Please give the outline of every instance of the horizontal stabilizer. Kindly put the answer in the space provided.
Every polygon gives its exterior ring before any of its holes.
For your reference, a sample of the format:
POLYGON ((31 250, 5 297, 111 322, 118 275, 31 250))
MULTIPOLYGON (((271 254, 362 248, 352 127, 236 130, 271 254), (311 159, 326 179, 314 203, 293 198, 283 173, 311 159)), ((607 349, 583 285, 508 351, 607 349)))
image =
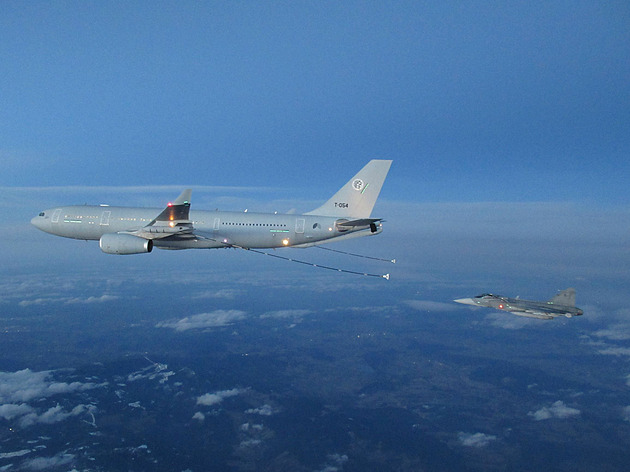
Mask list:
POLYGON ((348 221, 340 221, 336 224, 339 226, 346 227, 352 227, 369 226, 380 221, 382 221, 382 219, 378 219, 362 218, 364 219, 359 219, 348 221))

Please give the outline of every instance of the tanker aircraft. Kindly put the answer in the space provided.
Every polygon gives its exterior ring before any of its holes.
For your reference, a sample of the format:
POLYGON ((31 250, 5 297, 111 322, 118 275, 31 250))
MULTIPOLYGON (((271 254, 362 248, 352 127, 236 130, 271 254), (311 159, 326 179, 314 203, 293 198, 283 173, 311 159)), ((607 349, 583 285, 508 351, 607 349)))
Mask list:
POLYGON ((519 298, 511 298, 498 295, 488 294, 484 294, 471 298, 456 299, 455 302, 469 305, 494 308, 499 310, 508 311, 518 316, 549 320, 561 316, 570 317, 583 315, 583 311, 575 306, 575 288, 569 288, 561 291, 549 301, 537 301, 523 300, 519 298))
POLYGON ((331 198, 320 207, 303 214, 256 213, 252 212, 190 211, 191 189, 186 189, 171 203, 164 208, 139 208, 102 205, 95 206, 79 205, 54 207, 41 212, 31 220, 32 224, 42 231, 58 236, 82 240, 98 240, 103 253, 121 255, 150 253, 154 247, 162 249, 190 249, 235 247, 244 249, 292 247, 308 247, 351 238, 379 234, 382 230, 382 218, 371 218, 371 213, 391 165, 392 160, 371 160, 331 198))

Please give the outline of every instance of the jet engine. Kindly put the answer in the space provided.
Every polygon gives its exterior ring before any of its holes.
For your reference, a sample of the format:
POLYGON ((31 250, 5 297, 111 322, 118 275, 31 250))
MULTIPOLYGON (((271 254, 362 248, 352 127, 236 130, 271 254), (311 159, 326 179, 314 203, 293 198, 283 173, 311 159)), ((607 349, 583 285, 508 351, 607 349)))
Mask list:
POLYGON ((99 245, 101 249, 104 253, 110 254, 127 255, 131 254, 150 253, 153 248, 153 241, 145 239, 129 234, 111 233, 107 233, 100 238, 99 245))

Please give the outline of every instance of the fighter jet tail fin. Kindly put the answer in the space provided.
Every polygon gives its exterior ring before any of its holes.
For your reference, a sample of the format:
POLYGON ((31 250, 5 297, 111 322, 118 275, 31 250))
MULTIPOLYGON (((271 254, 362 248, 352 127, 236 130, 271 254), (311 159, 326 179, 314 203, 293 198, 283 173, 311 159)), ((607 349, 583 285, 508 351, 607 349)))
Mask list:
POLYGON ((331 198, 320 207, 305 214, 308 215, 314 215, 356 219, 369 218, 373 209, 392 162, 391 160, 371 160, 331 198))
POLYGON ((548 302, 559 305, 570 306, 574 307, 575 303, 576 293, 574 288, 568 288, 568 289, 561 291, 548 302))

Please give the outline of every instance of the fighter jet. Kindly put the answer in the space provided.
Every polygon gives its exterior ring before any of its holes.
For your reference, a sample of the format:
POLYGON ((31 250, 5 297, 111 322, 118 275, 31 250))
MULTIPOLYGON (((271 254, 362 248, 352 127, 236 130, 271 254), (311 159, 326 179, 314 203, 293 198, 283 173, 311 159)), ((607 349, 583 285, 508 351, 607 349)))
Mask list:
POLYGON ((575 306, 575 288, 569 288, 560 292, 548 301, 537 301, 523 300, 519 298, 511 298, 487 293, 471 298, 456 299, 455 302, 470 305, 484 307, 488 307, 510 312, 518 316, 549 320, 559 316, 564 316, 569 318, 582 315, 583 311, 575 306))
POLYGON ((154 247, 162 249, 223 248, 230 247, 249 249, 256 248, 305 247, 362 236, 379 234, 382 230, 382 218, 371 218, 372 210, 391 165, 392 160, 371 160, 365 166, 323 205, 312 211, 300 215, 269 213, 208 211, 190 211, 191 189, 184 190, 178 198, 164 208, 143 208, 78 205, 54 207, 41 212, 31 220, 32 224, 44 232, 68 238, 99 241, 100 249, 107 254, 131 254, 150 253, 154 247))

